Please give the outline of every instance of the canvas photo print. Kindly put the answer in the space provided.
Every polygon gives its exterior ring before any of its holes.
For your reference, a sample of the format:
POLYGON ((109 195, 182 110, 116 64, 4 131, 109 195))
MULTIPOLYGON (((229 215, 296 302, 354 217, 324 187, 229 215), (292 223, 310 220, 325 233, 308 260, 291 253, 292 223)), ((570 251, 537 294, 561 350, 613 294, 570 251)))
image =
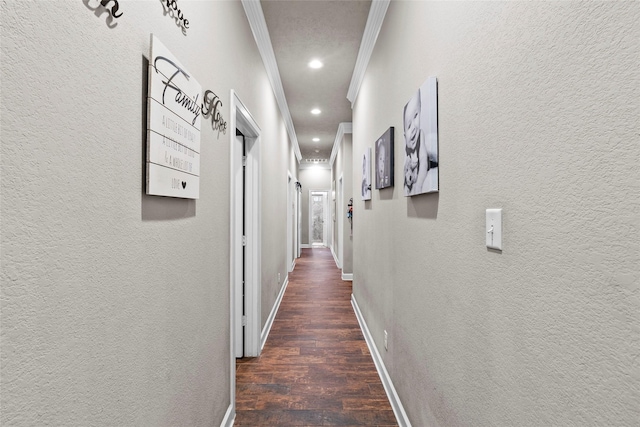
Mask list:
POLYGON ((439 191, 438 168, 438 141, 437 118, 437 77, 429 77, 404 107, 403 114, 403 128, 405 155, 403 171, 404 183, 404 195, 408 196, 439 191))
POLYGON ((393 186, 394 182, 394 127, 390 127, 381 137, 377 139, 375 146, 376 181, 376 189, 381 189, 393 186))
POLYGON ((362 173, 361 194, 362 200, 371 200, 372 195, 371 186, 371 160, 370 162, 371 148, 366 148, 363 156, 362 165, 362 173))

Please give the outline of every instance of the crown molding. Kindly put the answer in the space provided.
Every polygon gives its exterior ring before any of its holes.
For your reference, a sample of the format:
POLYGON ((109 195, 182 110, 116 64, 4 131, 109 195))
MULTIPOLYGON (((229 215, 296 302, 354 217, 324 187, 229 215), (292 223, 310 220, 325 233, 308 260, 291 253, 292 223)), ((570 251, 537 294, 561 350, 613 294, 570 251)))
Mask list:
POLYGON ((293 123, 284 92, 275 56, 261 5, 259 0, 242 0, 242 4, 261 56, 270 82, 287 130, 288 134, 293 146, 295 155, 299 163, 302 157, 293 123))
POLYGON ((351 102, 352 108, 355 102, 374 48, 389 5, 391 0, 373 0, 370 9, 354 70, 347 95, 347 99, 351 102))
POLYGON ((339 149, 340 144, 345 134, 352 134, 352 122, 343 122, 339 124, 337 133, 334 142, 329 162, 329 165, 333 165, 339 149))

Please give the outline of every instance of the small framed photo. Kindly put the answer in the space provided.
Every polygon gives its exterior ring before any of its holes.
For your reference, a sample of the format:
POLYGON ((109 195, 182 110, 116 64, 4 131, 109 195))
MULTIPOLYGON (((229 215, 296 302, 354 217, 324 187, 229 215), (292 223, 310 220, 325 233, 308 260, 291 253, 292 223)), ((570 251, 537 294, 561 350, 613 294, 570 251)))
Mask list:
POLYGON ((376 140, 375 147, 375 159, 376 189, 381 189, 394 186, 394 127, 390 127, 383 135, 376 140))
POLYGON ((437 77, 429 77, 404 107, 403 116, 403 129, 405 153, 403 166, 404 192, 405 196, 410 196, 439 191, 439 177, 437 101, 437 77))
POLYGON ((366 148, 363 156, 362 165, 362 172, 361 195, 363 201, 371 200, 372 196, 371 183, 371 148, 366 148))

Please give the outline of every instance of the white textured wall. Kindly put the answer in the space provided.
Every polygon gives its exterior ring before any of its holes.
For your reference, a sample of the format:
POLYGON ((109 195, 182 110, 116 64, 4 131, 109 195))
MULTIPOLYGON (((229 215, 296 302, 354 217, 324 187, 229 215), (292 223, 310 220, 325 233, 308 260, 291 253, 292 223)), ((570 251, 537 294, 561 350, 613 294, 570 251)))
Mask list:
MULTIPOLYGON (((219 426, 229 403, 229 142, 233 129, 218 139, 209 122, 203 119, 200 199, 195 201, 145 196, 146 82, 150 32, 156 34, 204 86, 216 92, 223 101, 222 115, 229 120, 229 90, 234 88, 255 117, 263 132, 263 172, 272 173, 269 163, 286 170, 288 144, 277 107, 240 2, 177 1, 191 24, 186 37, 163 12, 160 1, 119 1, 122 15, 114 29, 107 28, 106 13, 98 17, 80 1, 2 1, 1 6, 2 46, 1 251, 2 276, 1 317, 1 426, 219 426)), ((275 277, 277 269, 285 273, 285 227, 276 226, 262 236, 268 255, 263 262, 263 274, 275 277)), ((263 223, 277 224, 286 206, 284 172, 274 191, 265 177, 263 223)), ((270 282, 262 296, 273 293, 270 282)))
MULTIPOLYGON (((342 252, 342 272, 346 274, 352 274, 353 270, 353 240, 349 221, 346 216, 349 201, 355 194, 359 195, 361 192, 354 193, 353 174, 352 134, 344 134, 343 138, 338 149, 332 170, 332 180, 335 180, 337 190, 339 177, 343 176, 343 188, 342 203, 337 206, 342 206, 342 210, 336 214, 341 217, 336 219, 336 225, 333 232, 334 246, 334 251, 338 254, 338 231, 337 221, 343 221, 343 228, 342 239, 343 245, 342 252)), ((362 180, 360 175, 358 181, 362 180)))
POLYGON ((550 3, 512 2, 391 2, 354 110, 354 153, 360 153, 390 126, 396 126, 395 188, 374 192, 369 211, 358 199, 354 235, 354 292, 413 426, 637 426, 640 418, 640 168, 639 103, 640 95, 640 4, 636 2, 572 2, 550 3), (404 198, 402 188, 402 108, 428 75, 439 79, 440 193, 404 198), (485 246, 485 208, 503 207, 503 253, 488 251, 485 246), (389 351, 382 346, 384 328, 389 332, 389 351))
POLYGON ((262 139, 261 155, 263 156, 261 165, 262 187, 262 267, 261 296, 262 300, 261 317, 261 324, 263 328, 273 307, 279 292, 289 271, 290 263, 287 259, 287 207, 288 173, 292 151, 284 123, 281 118, 271 87, 265 82, 263 89, 262 99, 268 99, 271 105, 270 116, 264 120, 265 125, 278 124, 270 130, 268 128, 262 139))

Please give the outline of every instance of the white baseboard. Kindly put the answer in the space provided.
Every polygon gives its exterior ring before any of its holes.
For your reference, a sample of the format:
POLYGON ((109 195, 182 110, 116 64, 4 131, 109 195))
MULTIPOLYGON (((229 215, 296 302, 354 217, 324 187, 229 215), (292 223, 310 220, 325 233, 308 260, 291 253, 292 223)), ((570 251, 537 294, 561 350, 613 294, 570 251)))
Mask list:
POLYGON ((284 278, 284 282, 267 320, 263 329, 261 335, 260 349, 262 350, 266 342, 269 333, 274 321, 281 302, 289 282, 288 275, 284 278))
POLYGON ((333 246, 331 246, 331 252, 337 266, 337 267, 341 269, 342 268, 337 257, 335 252, 333 246))
POLYGON ((234 403, 230 404, 228 408, 220 426, 221 427, 232 427, 234 424, 235 418, 234 403))
POLYGON ((342 280, 345 281, 353 281, 353 273, 342 273, 342 280))
POLYGON ((291 265, 290 272, 291 272, 295 269, 296 261, 298 259, 294 259, 291 265))
POLYGON ((352 305, 366 342, 383 385, 397 420, 399 427, 411 427, 411 424, 393 384, 384 364, 381 356, 376 347, 370 332, 357 303, 354 295, 352 294, 351 299, 352 305))
POLYGON ((308 244, 301 244, 300 247, 303 248, 311 248, 312 246, 308 244))

